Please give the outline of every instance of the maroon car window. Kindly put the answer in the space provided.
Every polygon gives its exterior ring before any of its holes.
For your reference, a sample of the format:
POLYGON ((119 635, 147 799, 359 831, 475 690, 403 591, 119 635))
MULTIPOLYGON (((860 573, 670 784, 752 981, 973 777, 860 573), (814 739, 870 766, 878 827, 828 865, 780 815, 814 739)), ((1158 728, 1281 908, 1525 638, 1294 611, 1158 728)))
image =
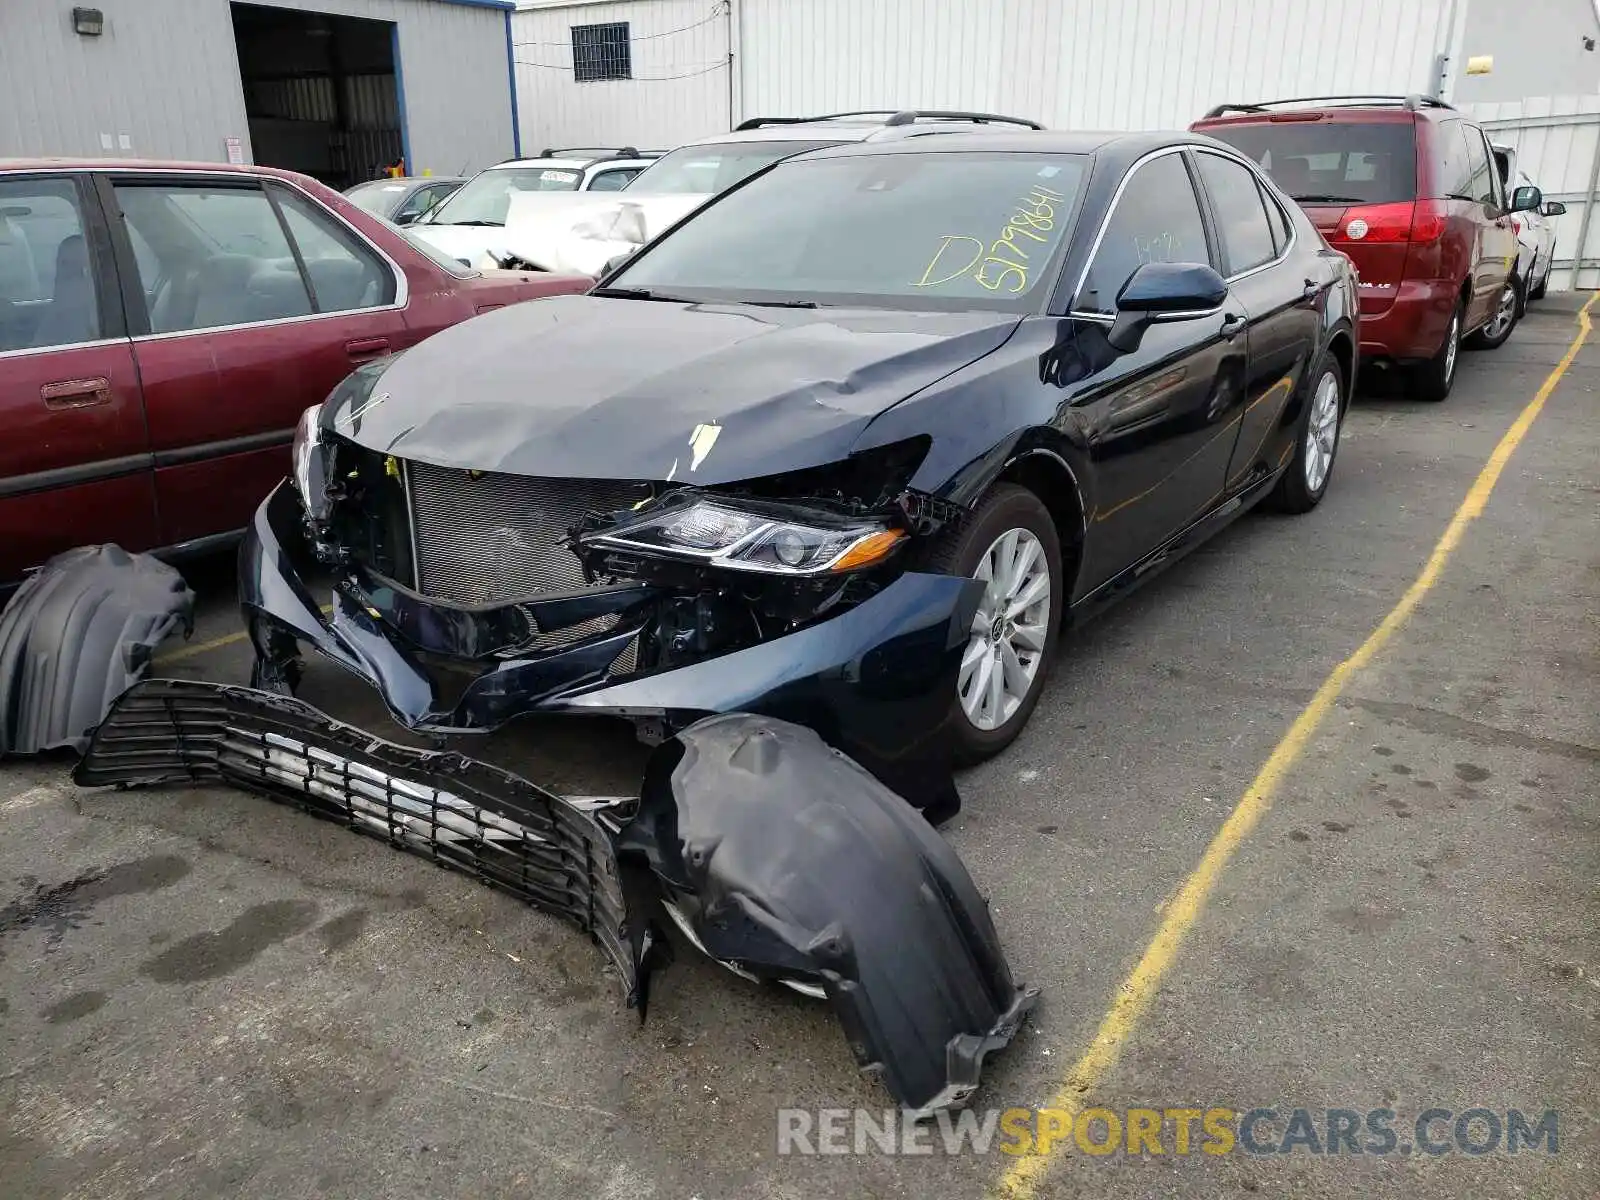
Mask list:
POLYGON ((1415 128, 1410 121, 1295 121, 1253 121, 1207 127, 1205 133, 1229 144, 1260 165, 1286 195, 1304 203, 1372 204, 1416 199, 1415 128))
POLYGON ((374 252, 334 218, 298 192, 288 188, 274 187, 275 196, 302 258, 315 296, 316 309, 321 312, 359 310, 393 303, 396 290, 394 273, 374 252))
POLYGON ((1501 207, 1497 177, 1498 173, 1493 167, 1493 161, 1481 130, 1477 127, 1463 123, 1461 127, 1466 145, 1466 153, 1470 168, 1470 177, 1466 193, 1468 197, 1483 204, 1497 208, 1501 207))
POLYGON ((1105 230, 1074 307, 1083 312, 1114 313, 1116 299, 1124 284, 1138 267, 1149 262, 1220 264, 1211 263, 1198 201, 1181 155, 1173 153, 1149 159, 1130 175, 1105 230))
POLYGON ((140 283, 146 299, 153 334, 210 329, 307 315, 313 310, 298 265, 266 194, 259 187, 171 183, 116 183, 116 199, 127 221, 147 245, 154 265, 138 260, 140 283))
POLYGON ((1213 153, 1199 153, 1197 157, 1201 176, 1211 200, 1227 260, 1228 274, 1237 274, 1266 264, 1276 257, 1277 249, 1271 225, 1252 171, 1243 166, 1213 153))
POLYGON ((76 188, 70 180, 58 179, 22 179, 0 182, 0 351, 53 347, 97 340, 101 335, 96 288, 76 188))

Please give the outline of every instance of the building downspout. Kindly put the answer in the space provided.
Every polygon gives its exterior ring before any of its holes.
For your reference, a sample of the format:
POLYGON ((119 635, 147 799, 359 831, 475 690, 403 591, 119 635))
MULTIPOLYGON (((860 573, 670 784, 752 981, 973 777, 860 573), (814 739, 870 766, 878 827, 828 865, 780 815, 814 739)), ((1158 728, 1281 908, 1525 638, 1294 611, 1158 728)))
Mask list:
POLYGON ((728 64, 728 106, 729 130, 734 129, 743 118, 742 25, 738 8, 738 0, 724 0, 727 18, 728 64))
POLYGON ((1456 76, 1454 66, 1460 57, 1465 36, 1467 10, 1470 0, 1450 0, 1444 24, 1443 43, 1438 49, 1430 89, 1431 94, 1442 100, 1448 100, 1450 90, 1456 76))

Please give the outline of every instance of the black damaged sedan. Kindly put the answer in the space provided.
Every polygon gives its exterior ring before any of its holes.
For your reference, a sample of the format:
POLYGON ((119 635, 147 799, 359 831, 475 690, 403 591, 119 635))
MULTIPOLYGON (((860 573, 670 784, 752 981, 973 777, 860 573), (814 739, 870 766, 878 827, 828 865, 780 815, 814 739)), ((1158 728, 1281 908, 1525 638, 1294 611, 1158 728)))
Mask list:
POLYGON ((1327 490, 1357 356, 1352 268, 1252 164, 1221 144, 1191 135, 1080 136, 1036 132, 925 137, 808 152, 752 177, 641 250, 587 295, 524 303, 472 320, 352 375, 300 425, 290 479, 262 504, 241 550, 241 598, 256 653, 253 688, 151 679, 123 693, 74 775, 84 785, 220 780, 269 794, 470 873, 570 919, 595 938, 641 1010, 669 928, 736 972, 829 998, 859 1062, 919 1115, 966 1101, 988 1054, 1008 1044, 1037 993, 1014 982, 980 892, 932 824, 958 804, 951 768, 1001 750, 1029 720, 1063 627, 1146 578, 1259 501, 1303 513, 1327 490), (484 732, 530 712, 623 716, 654 744, 637 798, 567 798, 459 752, 411 750, 333 721, 291 697, 308 647, 377 687, 399 724, 439 734, 484 732))
POLYGON ((1350 266, 1248 160, 1203 137, 1031 133, 944 136, 815 151, 779 164, 711 204, 626 262, 589 295, 520 305, 479 318, 352 376, 301 428, 295 479, 265 504, 244 552, 244 602, 260 656, 256 682, 282 690, 293 683, 297 643, 306 643, 376 683, 403 725, 435 731, 485 730, 534 710, 628 714, 653 738, 709 711, 764 710, 811 726, 921 804, 947 799, 949 757, 968 763, 1004 748, 1029 720, 1062 627, 1139 582, 1261 499, 1293 512, 1312 508, 1327 489, 1356 358, 1354 286, 1350 266), (324 618, 301 578, 314 558, 339 570, 335 614, 324 618), (450 693, 435 671, 437 655, 470 663, 476 678, 450 693))

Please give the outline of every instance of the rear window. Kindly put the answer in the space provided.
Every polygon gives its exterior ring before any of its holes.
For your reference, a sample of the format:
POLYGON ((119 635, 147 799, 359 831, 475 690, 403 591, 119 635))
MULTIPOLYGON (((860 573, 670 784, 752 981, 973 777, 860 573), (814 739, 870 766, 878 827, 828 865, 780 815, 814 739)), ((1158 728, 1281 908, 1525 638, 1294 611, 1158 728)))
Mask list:
POLYGON ((1205 133, 1231 145, 1260 164, 1286 194, 1303 203, 1367 204, 1416 199, 1415 126, 1410 122, 1346 122, 1319 120, 1245 123, 1205 128, 1205 133))

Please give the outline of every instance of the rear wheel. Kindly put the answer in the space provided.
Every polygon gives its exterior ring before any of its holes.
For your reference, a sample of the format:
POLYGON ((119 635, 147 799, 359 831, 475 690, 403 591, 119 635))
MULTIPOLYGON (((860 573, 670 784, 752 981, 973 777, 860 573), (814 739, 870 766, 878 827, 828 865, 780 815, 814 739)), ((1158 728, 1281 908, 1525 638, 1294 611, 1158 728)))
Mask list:
POLYGON ((1327 489, 1338 447, 1343 413, 1343 380, 1339 362, 1325 353, 1312 376, 1314 381, 1308 402, 1296 428, 1297 443, 1295 457, 1268 498, 1267 504, 1277 511, 1296 514, 1307 512, 1319 503, 1327 489))
POLYGON ((1459 300, 1445 337, 1435 355, 1412 371, 1410 392, 1419 399, 1431 401, 1442 401, 1449 395, 1454 381, 1460 346, 1464 306, 1459 300))
POLYGON ((1505 343, 1518 321, 1521 306, 1520 285, 1513 275, 1508 278, 1498 298, 1495 311, 1489 322, 1471 336, 1466 343, 1471 349, 1494 349, 1505 343))
POLYGON ((932 551, 929 569, 985 581, 985 594, 971 625, 945 730, 957 762, 969 765, 993 756, 1012 742, 1026 724, 1038 700, 1057 640, 1066 590, 1057 532, 1048 510, 1033 492, 1012 484, 996 484, 973 515, 932 551))

